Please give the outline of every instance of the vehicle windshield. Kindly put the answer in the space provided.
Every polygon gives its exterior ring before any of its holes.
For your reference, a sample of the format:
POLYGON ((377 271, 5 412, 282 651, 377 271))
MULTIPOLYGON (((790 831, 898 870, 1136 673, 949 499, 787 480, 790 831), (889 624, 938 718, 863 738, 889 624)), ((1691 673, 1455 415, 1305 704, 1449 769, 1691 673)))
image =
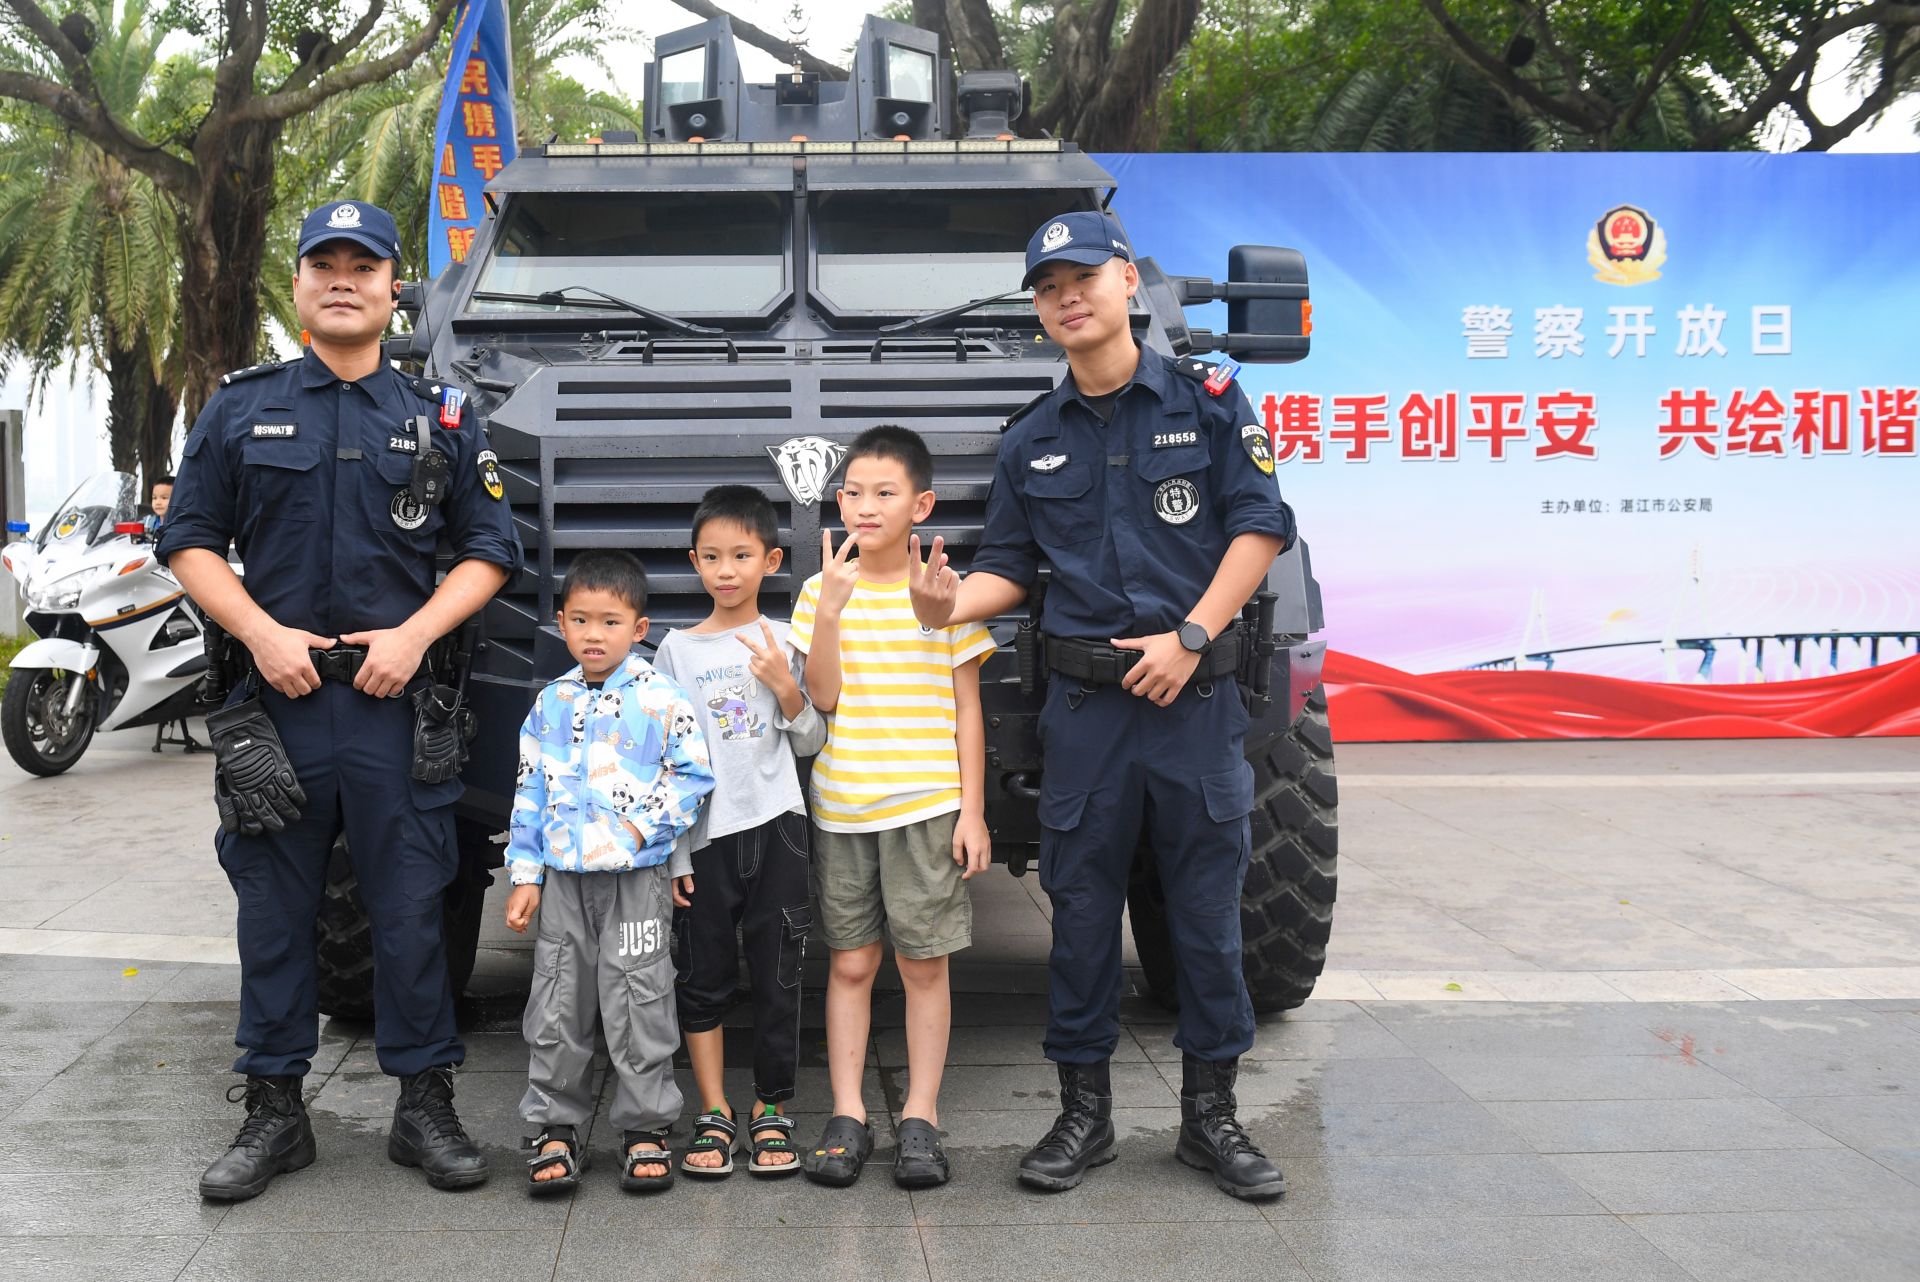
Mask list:
MULTIPOLYGON (((1016 289, 1024 270, 1025 247, 1036 228, 1061 213, 1094 207, 1085 192, 1050 190, 999 191, 899 190, 891 191, 828 191, 814 195, 811 213, 816 261, 816 290, 836 313, 920 314, 1016 289)), ((1001 309, 1030 314, 1031 304, 1018 298, 981 311, 988 316, 1001 309)))
MULTIPOLYGON (((544 193, 512 196, 488 256, 478 273, 474 293, 535 294, 584 283, 673 316, 759 314, 772 307, 786 289, 784 209, 779 196, 760 192, 618 193, 544 193)), ((474 314, 544 313, 578 309, 576 304, 473 298, 468 309, 474 314)))
POLYGON ((39 551, 58 544, 91 545, 113 535, 113 523, 139 520, 137 484, 131 475, 119 472, 103 472, 88 478, 59 506, 42 528, 35 544, 39 551))

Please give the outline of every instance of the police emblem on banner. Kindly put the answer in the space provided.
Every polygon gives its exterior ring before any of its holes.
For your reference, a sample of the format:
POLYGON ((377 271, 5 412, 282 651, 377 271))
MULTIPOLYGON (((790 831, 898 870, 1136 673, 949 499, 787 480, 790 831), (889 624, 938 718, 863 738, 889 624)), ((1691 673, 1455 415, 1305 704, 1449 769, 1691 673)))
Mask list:
POLYGON ((796 502, 806 505, 818 503, 825 495, 832 476, 846 456, 846 447, 820 437, 809 436, 792 438, 776 446, 766 447, 786 487, 796 502))
POLYGON ((1620 205, 1604 213, 1588 236, 1588 260, 1595 269, 1594 280, 1625 287, 1644 284, 1660 278, 1660 268, 1667 258, 1665 234, 1646 211, 1632 205, 1620 205))
POLYGON ((497 455, 489 449, 481 451, 476 462, 477 471, 484 489, 491 498, 497 501, 504 497, 504 479, 499 469, 497 455))
POLYGON ((1192 520, 1199 510, 1199 497, 1197 489, 1191 481, 1183 477, 1174 477, 1161 482, 1155 490, 1154 503, 1156 513, 1164 522, 1174 525, 1182 525, 1192 520))
POLYGON ((1275 461, 1266 429, 1257 424, 1250 423, 1240 427, 1240 443, 1251 460, 1262 473, 1269 476, 1273 474, 1275 461))
POLYGON ((390 507, 391 516, 396 526, 405 531, 413 531, 419 529, 426 522, 429 508, 415 499, 410 490, 402 489, 395 494, 390 507))

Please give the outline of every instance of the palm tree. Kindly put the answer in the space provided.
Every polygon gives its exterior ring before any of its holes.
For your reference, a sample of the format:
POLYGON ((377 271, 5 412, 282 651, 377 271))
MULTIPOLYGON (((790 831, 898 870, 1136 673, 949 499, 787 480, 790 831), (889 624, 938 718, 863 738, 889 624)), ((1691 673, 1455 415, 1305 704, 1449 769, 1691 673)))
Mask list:
MULTIPOLYGON (((349 197, 377 203, 394 214, 402 236, 402 277, 417 280, 425 275, 429 203, 433 186, 433 138, 445 71, 445 52, 422 60, 404 74, 333 99, 290 131, 282 167, 282 208, 307 209, 332 198, 349 197)), ((641 129, 639 105, 589 87, 557 70, 562 59, 585 59, 612 79, 617 75, 607 56, 610 50, 637 40, 635 33, 607 24, 600 0, 508 0, 518 141, 524 147, 553 137, 585 138, 609 129, 641 129)), ((297 332, 287 285, 294 268, 292 235, 278 236, 269 253, 263 304, 289 334, 297 332)))
MULTIPOLYGON (((53 374, 71 369, 76 354, 105 377, 107 388, 107 422, 113 466, 152 477, 168 471, 179 378, 177 207, 152 181, 36 111, 12 105, 0 113, 0 369, 23 365, 34 395, 43 395, 53 374)), ((89 63, 113 114, 144 128, 161 127, 205 77, 190 60, 164 66, 156 55, 162 33, 149 22, 149 0, 127 0, 117 17, 113 0, 93 0, 79 12, 90 27, 89 63)))

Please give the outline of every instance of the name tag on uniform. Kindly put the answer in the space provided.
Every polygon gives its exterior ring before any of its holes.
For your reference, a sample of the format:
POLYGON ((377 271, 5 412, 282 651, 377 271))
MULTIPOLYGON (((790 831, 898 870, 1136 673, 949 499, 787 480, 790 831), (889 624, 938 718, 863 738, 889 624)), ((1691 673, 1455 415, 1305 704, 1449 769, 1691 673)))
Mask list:
POLYGON ((251 434, 254 438, 289 439, 296 437, 298 429, 296 423, 254 423, 251 434))
POLYGON ((388 450, 413 454, 418 454, 418 441, 416 437, 404 435, 389 435, 388 450))
POLYGON ((1152 448, 1157 449, 1171 448, 1196 444, 1198 440, 1198 431, 1165 432, 1153 434, 1152 448))

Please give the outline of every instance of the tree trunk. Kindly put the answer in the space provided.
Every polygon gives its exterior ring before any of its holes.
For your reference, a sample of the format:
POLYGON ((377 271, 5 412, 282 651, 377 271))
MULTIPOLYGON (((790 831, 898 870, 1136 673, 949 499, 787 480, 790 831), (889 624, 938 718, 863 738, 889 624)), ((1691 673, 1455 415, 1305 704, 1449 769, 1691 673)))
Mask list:
POLYGON ((172 390, 162 382, 153 379, 150 364, 145 375, 148 381, 139 444, 139 458, 144 489, 149 490, 155 478, 173 473, 172 441, 178 410, 178 402, 172 390))
POLYGON ((912 0, 912 24, 939 33, 947 54, 959 72, 1004 69, 1007 63, 988 0, 912 0))
POLYGON ((254 363, 262 320, 257 289, 273 195, 281 122, 231 121, 223 131, 209 132, 196 140, 195 151, 202 180, 188 206, 182 231, 183 247, 181 305, 186 371, 182 397, 191 421, 217 388, 220 375, 254 363))
POLYGON ((132 347, 109 346, 106 356, 107 411, 106 419, 111 465, 115 470, 132 474, 138 472, 139 448, 145 413, 145 384, 151 383, 151 370, 143 344, 136 340, 132 347))

